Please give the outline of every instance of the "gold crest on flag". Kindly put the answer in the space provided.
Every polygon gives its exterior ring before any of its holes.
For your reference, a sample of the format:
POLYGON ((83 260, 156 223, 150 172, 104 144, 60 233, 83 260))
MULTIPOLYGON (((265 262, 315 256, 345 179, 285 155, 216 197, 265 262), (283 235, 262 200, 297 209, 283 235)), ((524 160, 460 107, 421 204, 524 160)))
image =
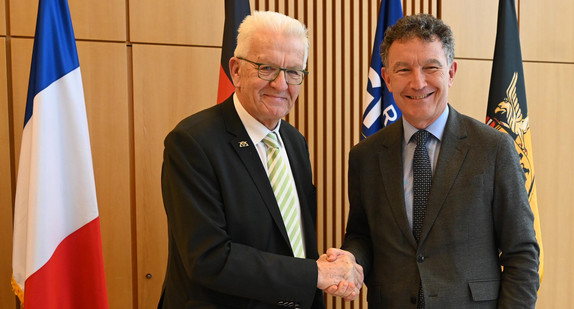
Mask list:
POLYGON ((511 82, 506 91, 506 97, 498 105, 495 110, 495 114, 494 119, 496 124, 494 128, 509 134, 514 138, 516 148, 520 157, 520 161, 526 177, 526 186, 529 196, 529 201, 533 203, 532 195, 535 195, 534 184, 534 168, 532 160, 528 150, 531 146, 530 129, 528 116, 524 117, 518 100, 516 89, 516 85, 518 78, 518 73, 514 72, 511 82))
MULTIPOLYGON (((487 121, 487 124, 500 131, 509 134, 514 140, 516 149, 519 155, 521 165, 526 177, 525 184, 528 195, 529 202, 535 218, 534 226, 537 234, 536 237, 540 246, 542 246, 540 231, 540 224, 537 203, 535 173, 532 153, 528 150, 532 148, 529 120, 528 116, 524 117, 518 98, 516 88, 518 77, 518 73, 514 72, 512 79, 506 91, 506 96, 497 106, 494 111, 494 116, 487 121)), ((541 249, 540 254, 540 260, 543 261, 543 252, 541 249)), ((541 280, 543 276, 543 269, 541 266, 540 271, 541 280)))

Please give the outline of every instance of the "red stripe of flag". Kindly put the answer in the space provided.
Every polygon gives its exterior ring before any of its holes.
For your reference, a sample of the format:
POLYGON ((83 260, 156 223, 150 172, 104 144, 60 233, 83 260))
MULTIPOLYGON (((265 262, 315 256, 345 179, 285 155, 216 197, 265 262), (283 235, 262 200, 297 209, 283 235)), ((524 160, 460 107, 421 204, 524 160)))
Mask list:
POLYGON ((25 287, 26 296, 25 301, 25 309, 29 308, 90 309, 108 308, 105 279, 100 274, 104 273, 102 255, 102 247, 100 241, 100 222, 98 217, 66 237, 59 245, 53 255, 46 264, 33 274, 26 280, 25 287))

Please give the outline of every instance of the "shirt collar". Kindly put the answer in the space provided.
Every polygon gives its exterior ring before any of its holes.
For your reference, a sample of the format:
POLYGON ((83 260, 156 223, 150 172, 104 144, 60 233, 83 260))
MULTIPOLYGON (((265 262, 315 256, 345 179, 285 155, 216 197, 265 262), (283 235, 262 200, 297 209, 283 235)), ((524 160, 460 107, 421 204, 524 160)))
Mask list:
MULTIPOLYGON (((270 132, 275 132, 279 136, 279 130, 281 122, 279 120, 277 127, 272 130, 270 130, 248 113, 240 102, 236 94, 234 92, 233 99, 234 105, 239 117, 245 128, 250 138, 255 145, 262 141, 265 136, 270 132)), ((282 141, 279 137, 279 144, 282 146, 282 141)))
MULTIPOLYGON (((448 117, 449 111, 449 106, 448 104, 443 112, 433 123, 428 126, 425 130, 429 132, 437 139, 441 142, 444 132, 444 131, 448 117)), ((411 139, 412 135, 413 135, 419 130, 406 121, 403 115, 403 123, 405 144, 408 144, 411 139)))

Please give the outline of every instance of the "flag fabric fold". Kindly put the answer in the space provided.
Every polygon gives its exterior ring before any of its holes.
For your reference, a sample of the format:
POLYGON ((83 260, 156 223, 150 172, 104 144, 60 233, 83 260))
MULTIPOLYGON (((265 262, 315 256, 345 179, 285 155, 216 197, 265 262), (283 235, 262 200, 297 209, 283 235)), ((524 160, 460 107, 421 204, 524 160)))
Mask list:
POLYGON ((14 213, 13 270, 12 284, 14 291, 26 309, 79 308, 108 308, 104 271, 99 218, 84 95, 75 39, 68 7, 66 0, 40 0, 39 3, 20 156, 14 213))
POLYGON ((403 16, 402 9, 402 4, 400 0, 384 0, 380 3, 378 20, 368 76, 367 92, 365 97, 364 106, 364 112, 361 133, 361 139, 368 137, 384 127, 396 121, 403 115, 395 103, 392 95, 387 88, 381 76, 382 62, 379 50, 384 37, 384 33, 386 29, 394 24, 403 16))
POLYGON ((249 0, 225 0, 225 21, 221 56, 217 102, 219 104, 226 100, 234 91, 234 86, 230 75, 229 66, 229 61, 232 56, 233 58, 234 51, 237 44, 237 31, 241 23, 246 16, 250 14, 250 7, 249 0))
POLYGON ((496 129, 510 135, 514 140, 526 178, 526 187, 529 197, 530 205, 535 217, 534 227, 536 232, 536 237, 540 247, 540 264, 539 273, 542 280, 544 270, 543 255, 540 221, 538 210, 535 176, 529 120, 526 96, 524 77, 515 0, 500 0, 499 5, 497 31, 486 117, 486 123, 496 129))

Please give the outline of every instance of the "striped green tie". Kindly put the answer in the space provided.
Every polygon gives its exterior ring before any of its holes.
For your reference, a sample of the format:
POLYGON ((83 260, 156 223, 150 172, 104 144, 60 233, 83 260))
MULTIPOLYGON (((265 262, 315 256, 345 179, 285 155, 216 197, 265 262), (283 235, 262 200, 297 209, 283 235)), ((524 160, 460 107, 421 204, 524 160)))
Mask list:
POLYGON ((304 254, 299 215, 299 208, 295 201, 295 185, 287 166, 281 157, 277 135, 271 131, 263 140, 267 150, 267 162, 269 178, 277 200, 290 241, 294 256, 304 258, 304 254))

